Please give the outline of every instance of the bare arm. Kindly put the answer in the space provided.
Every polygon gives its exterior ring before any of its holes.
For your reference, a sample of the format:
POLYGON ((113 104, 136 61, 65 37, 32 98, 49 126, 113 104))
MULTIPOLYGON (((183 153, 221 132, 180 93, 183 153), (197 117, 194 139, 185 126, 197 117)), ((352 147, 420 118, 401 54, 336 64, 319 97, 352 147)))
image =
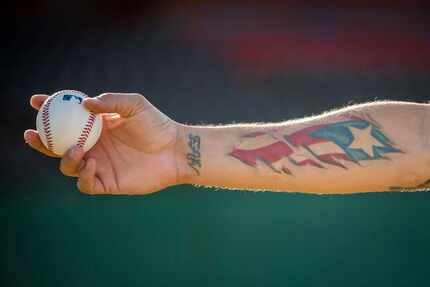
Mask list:
MULTIPOLYGON (((172 185, 184 183, 240 189, 290 191, 313 193, 343 193, 419 189, 430 187, 429 119, 430 105, 405 102, 376 102, 353 106, 311 117, 273 124, 247 124, 220 126, 188 126, 180 124, 169 118, 155 107, 141 94, 107 93, 84 101, 86 108, 94 112, 103 114, 104 128, 97 144, 86 154, 78 147, 71 148, 61 159, 60 170, 66 176, 77 177, 78 190, 90 194, 145 194, 156 192, 172 185)), ((56 156, 43 145, 36 130, 27 130, 24 134, 25 141, 34 149, 48 156, 56 156)), ((47 95, 36 95, 31 98, 31 105, 37 110, 47 98, 47 95)))
POLYGON ((243 189, 288 191, 314 193, 344 193, 382 191, 425 188, 430 177, 429 127, 430 105, 404 102, 375 102, 352 106, 317 116, 273 124, 245 124, 213 127, 181 125, 181 143, 176 155, 180 173, 180 182, 201 185, 243 189))

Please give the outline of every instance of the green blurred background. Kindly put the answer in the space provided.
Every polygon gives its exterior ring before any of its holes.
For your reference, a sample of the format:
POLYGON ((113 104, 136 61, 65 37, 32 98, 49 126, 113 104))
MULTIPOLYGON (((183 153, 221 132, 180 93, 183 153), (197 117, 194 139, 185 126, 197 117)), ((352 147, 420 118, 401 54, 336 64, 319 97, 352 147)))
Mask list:
POLYGON ((26 102, 32 93, 50 93, 63 89, 79 89, 93 96, 106 91, 144 92, 150 101, 177 121, 192 124, 277 121, 313 114, 344 105, 378 99, 428 101, 430 88, 430 11, 418 1, 333 1, 328 5, 316 0, 307 5, 294 1, 270 1, 250 5, 244 1, 208 1, 198 4, 194 1, 83 1, 63 2, 44 0, 40 1, 17 1, 1 11, 8 24, 3 26, 2 61, 0 82, 2 89, 2 141, 0 212, 3 226, 0 236, 0 286, 380 286, 426 286, 430 284, 427 259, 430 255, 429 192, 407 193, 394 192, 340 196, 322 196, 291 193, 252 192, 179 186, 148 196, 92 197, 78 193, 73 179, 62 177, 57 170, 58 160, 43 157, 25 146, 21 139, 24 128, 34 128, 35 114, 26 102))

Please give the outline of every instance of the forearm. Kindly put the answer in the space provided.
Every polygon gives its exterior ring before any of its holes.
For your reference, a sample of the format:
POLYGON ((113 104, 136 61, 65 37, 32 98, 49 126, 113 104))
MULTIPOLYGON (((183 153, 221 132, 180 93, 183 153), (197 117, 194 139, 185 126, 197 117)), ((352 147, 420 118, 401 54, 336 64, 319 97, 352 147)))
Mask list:
POLYGON ((318 116, 276 124, 250 124, 213 127, 207 126, 182 126, 181 132, 182 142, 177 153, 180 181, 185 183, 241 189, 291 191, 315 193, 343 193, 381 191, 389 190, 395 187, 413 188, 422 185, 430 177, 428 125, 429 105, 400 102, 377 102, 353 106, 318 116))

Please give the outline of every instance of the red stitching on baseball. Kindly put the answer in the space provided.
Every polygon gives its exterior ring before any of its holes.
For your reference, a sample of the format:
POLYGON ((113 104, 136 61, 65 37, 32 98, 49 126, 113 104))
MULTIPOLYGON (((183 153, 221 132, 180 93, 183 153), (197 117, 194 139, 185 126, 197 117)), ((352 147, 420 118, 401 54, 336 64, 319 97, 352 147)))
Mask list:
POLYGON ((87 140, 94 125, 96 119, 96 115, 94 113, 90 113, 89 117, 86 124, 83 129, 76 145, 82 148, 83 148, 87 140))
POLYGON ((49 98, 45 104, 42 111, 42 124, 47 144, 47 148, 52 151, 54 147, 53 139, 50 126, 49 115, 49 108, 52 102, 56 96, 49 98))

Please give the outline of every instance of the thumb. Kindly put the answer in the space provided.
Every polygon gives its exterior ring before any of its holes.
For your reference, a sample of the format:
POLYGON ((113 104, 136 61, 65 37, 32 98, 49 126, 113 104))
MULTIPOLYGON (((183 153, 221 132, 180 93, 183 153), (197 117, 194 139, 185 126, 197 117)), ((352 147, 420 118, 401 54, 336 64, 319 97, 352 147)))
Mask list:
POLYGON ((84 106, 92 112, 97 113, 116 113, 122 115, 120 116, 125 118, 133 116, 139 112, 143 110, 148 103, 144 96, 140 94, 134 93, 105 93, 93 98, 88 98, 84 99, 84 106))

